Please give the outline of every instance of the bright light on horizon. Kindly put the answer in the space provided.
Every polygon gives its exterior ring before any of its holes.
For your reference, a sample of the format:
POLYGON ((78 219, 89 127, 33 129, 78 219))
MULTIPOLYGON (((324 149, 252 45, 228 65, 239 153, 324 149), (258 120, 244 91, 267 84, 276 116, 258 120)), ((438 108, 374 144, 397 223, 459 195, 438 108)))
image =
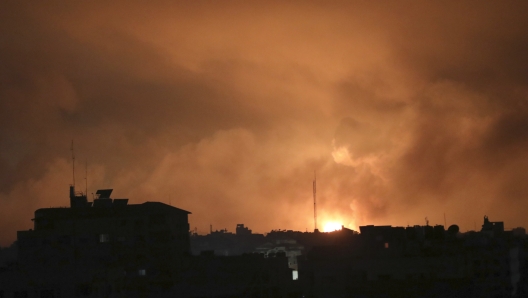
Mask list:
POLYGON ((323 232, 330 232, 343 229, 342 228, 342 224, 338 222, 329 222, 325 223, 323 228, 323 232))

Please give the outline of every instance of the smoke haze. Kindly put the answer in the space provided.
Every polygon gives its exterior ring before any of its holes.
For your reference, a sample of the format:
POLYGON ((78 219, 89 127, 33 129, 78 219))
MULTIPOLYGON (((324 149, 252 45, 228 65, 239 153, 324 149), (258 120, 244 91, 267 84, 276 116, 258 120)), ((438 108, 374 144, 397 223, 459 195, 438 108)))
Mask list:
POLYGON ((463 230, 478 228, 484 215, 506 224, 506 228, 528 225, 524 211, 528 205, 528 2, 512 2, 380 2, 347 1, 330 3, 299 1, 226 2, 178 1, 71 2, 65 1, 34 2, 4 1, 0 3, 0 246, 6 246, 16 239, 16 231, 31 228, 34 209, 68 205, 68 185, 72 183, 71 139, 75 142, 77 190, 84 190, 86 160, 89 194, 103 188, 114 188, 113 197, 128 197, 132 203, 159 201, 190 211, 191 228, 205 234, 210 228, 233 230, 237 223, 244 223, 258 233, 276 229, 313 230, 312 179, 317 171, 318 222, 337 221, 353 229, 366 224, 423 225, 426 215, 432 224, 443 224, 445 211, 448 224, 458 223, 463 230))

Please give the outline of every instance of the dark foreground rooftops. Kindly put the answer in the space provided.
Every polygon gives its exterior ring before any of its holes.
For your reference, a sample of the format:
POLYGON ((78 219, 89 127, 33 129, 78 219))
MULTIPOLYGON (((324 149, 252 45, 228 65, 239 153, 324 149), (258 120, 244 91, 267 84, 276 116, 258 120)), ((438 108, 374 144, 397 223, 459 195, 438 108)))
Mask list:
MULTIPOLYGON (((86 219, 107 218, 118 218, 139 217, 151 215, 158 216, 162 214, 187 217, 191 212, 178 208, 159 202, 146 202, 141 204, 132 204, 128 205, 120 204, 113 204, 106 207, 99 207, 67 208, 42 208, 35 211, 35 218, 31 219, 35 222, 34 226, 35 230, 46 229, 53 225, 52 222, 86 219)), ((114 199, 114 203, 117 200, 123 200, 121 199, 114 199)), ((103 199, 105 200, 112 201, 111 199, 103 199)))
MULTIPOLYGON (((145 202, 141 204, 117 204, 114 202, 127 199, 113 199, 114 203, 107 208, 90 207, 82 208, 54 207, 37 209, 35 212, 35 217, 46 216, 52 215, 57 216, 84 215, 96 215, 101 214, 101 215, 117 213, 134 213, 155 212, 159 211, 164 212, 178 212, 187 214, 191 214, 191 212, 175 207, 159 202, 145 202)), ((112 199, 104 199, 108 200, 112 201, 112 199)))

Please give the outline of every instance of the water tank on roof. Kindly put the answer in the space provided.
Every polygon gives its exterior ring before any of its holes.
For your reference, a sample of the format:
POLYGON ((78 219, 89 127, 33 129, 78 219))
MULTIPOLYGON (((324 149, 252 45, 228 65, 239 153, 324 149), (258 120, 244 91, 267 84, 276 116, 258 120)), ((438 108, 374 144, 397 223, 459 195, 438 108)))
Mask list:
POLYGON ((114 189, 100 189, 102 190, 97 190, 96 194, 98 199, 109 199, 111 194, 113 190, 114 189))
POLYGON ((458 233, 459 231, 459 226, 455 224, 453 225, 451 225, 448 229, 448 233, 454 235, 458 233))

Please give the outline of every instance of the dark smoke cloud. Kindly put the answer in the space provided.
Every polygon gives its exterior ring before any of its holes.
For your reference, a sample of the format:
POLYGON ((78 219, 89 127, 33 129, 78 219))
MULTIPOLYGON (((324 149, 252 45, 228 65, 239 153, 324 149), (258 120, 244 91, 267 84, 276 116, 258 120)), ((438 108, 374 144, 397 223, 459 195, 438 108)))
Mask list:
POLYGON ((312 229, 312 171, 317 170, 319 222, 337 221, 353 228, 365 224, 421 224, 425 215, 434 223, 442 224, 444 210, 450 223, 458 223, 464 229, 473 229, 485 213, 495 220, 505 220, 507 228, 527 224, 522 210, 527 207, 528 123, 527 49, 528 23, 526 3, 468 2, 389 3, 337 2, 331 4, 300 2, 223 3, 158 1, 147 4, 135 2, 109 4, 95 1, 86 4, 61 1, 26 3, 4 1, 0 6, 0 243, 4 247, 15 239, 16 230, 29 229, 35 208, 67 205, 67 185, 71 183, 70 141, 75 139, 78 189, 84 189, 84 163, 88 160, 88 193, 107 187, 115 188, 115 197, 128 197, 135 203, 156 199, 192 211, 191 225, 204 233, 209 227, 233 229, 235 223, 244 223, 260 233, 275 228, 312 229))

